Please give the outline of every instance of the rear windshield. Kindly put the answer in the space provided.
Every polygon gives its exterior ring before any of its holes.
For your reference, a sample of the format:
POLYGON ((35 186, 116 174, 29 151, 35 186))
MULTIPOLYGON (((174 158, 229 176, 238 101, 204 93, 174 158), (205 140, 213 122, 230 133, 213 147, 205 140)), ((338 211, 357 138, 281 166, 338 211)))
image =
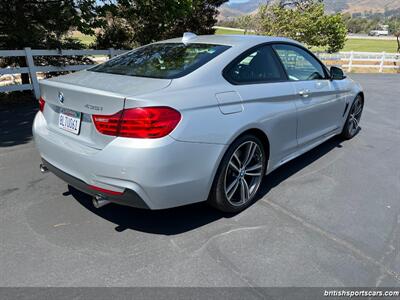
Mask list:
POLYGON ((188 44, 178 43, 158 43, 142 47, 117 57, 88 70, 91 71, 132 76, 159 78, 170 79, 181 77, 186 75, 208 62, 229 48, 229 46, 208 44, 200 44, 192 43, 188 44))

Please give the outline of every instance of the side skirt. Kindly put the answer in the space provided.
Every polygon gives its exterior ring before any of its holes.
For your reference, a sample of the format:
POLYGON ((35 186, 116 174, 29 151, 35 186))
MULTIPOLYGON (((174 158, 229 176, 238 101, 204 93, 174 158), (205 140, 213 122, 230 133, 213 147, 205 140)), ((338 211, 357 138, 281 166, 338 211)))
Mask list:
POLYGON ((298 157, 307 152, 320 145, 326 141, 337 135, 341 132, 340 128, 338 128, 333 131, 319 140, 300 149, 282 160, 267 170, 266 175, 288 162, 298 157))

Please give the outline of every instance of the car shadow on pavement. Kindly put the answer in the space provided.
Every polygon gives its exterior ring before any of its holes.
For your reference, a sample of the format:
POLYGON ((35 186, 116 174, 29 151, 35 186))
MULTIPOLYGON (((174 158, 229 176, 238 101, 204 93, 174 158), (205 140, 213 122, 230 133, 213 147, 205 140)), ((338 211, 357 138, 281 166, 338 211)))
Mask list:
POLYGON ((110 204, 98 209, 94 208, 91 196, 83 193, 69 186, 69 191, 66 195, 70 194, 83 206, 92 212, 118 226, 114 229, 119 232, 129 229, 148 233, 168 235, 175 235, 192 230, 213 222, 224 217, 229 217, 229 215, 218 211, 212 208, 205 203, 199 203, 170 209, 160 210, 152 210, 140 209, 114 204, 110 204))
MULTIPOLYGON (((83 206, 95 214, 117 225, 115 230, 121 232, 128 229, 149 233, 169 235, 173 235, 183 233, 200 227, 222 218, 229 218, 234 216, 234 214, 221 213, 204 203, 199 203, 170 209, 153 211, 111 204, 98 209, 93 207, 91 197, 69 186, 69 191, 63 194, 67 196, 71 195, 83 206)), ((272 189, 302 169, 320 158, 332 150, 341 146, 342 139, 338 137, 334 137, 316 148, 286 164, 265 177, 258 198, 262 198, 272 189)))
POLYGON ((6 109, 0 109, 0 147, 9 147, 28 143, 32 138, 32 123, 37 111, 37 105, 29 104, 23 107, 13 107, 6 109))
MULTIPOLYGON (((264 178, 263 184, 260 188, 259 194, 258 198, 260 199, 267 195, 270 190, 289 178, 312 163, 325 155, 332 150, 336 148, 341 148, 343 140, 340 136, 335 136, 322 144, 280 167, 269 174, 264 178)), ((359 133, 358 131, 356 135, 359 133)))

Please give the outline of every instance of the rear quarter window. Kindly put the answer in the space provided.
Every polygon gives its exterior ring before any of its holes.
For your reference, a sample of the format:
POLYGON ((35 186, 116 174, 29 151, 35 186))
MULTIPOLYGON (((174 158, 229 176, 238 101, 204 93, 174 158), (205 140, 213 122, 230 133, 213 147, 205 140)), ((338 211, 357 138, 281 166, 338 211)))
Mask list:
POLYGON ((234 60, 223 72, 225 79, 234 84, 248 84, 263 83, 285 81, 286 79, 285 74, 271 47, 268 45, 261 46, 256 49, 246 52, 234 60))
POLYGON ((178 43, 158 43, 145 46, 132 51, 117 57, 88 70, 90 71, 131 76, 171 79, 178 78, 187 75, 208 62, 229 48, 229 46, 221 45, 193 43, 188 44, 178 43))

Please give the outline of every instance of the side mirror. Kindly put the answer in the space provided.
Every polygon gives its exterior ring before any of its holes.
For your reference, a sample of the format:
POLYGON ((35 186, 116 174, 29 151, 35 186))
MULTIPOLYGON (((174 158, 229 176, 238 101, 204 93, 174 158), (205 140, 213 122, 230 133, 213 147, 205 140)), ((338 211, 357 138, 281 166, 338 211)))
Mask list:
POLYGON ((331 80, 341 80, 346 78, 346 76, 344 74, 343 70, 337 67, 332 66, 330 70, 330 74, 331 80))

